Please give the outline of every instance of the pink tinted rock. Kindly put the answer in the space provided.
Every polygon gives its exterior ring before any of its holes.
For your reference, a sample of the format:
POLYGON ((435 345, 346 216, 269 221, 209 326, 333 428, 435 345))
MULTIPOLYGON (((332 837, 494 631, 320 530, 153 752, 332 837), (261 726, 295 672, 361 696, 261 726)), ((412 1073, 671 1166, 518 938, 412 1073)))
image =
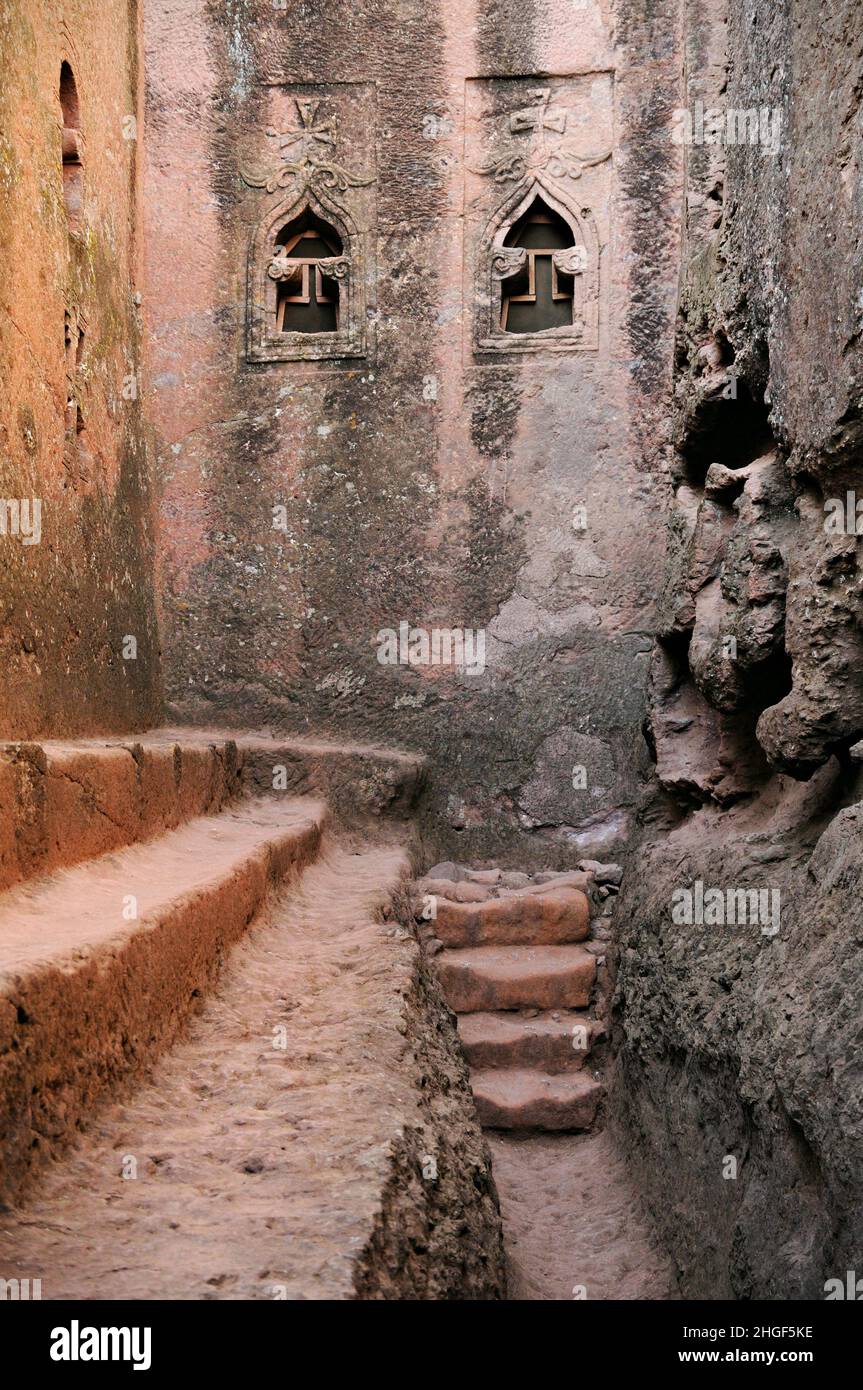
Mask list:
POLYGON ((539 895, 499 897, 480 904, 454 903, 444 898, 437 903, 436 932, 449 946, 467 946, 489 944, 557 944, 577 942, 587 937, 589 930, 589 904, 584 894, 575 889, 567 888, 539 895))
POLYGON ((595 977, 596 965, 594 958, 579 945, 554 945, 542 947, 489 946, 460 950, 445 949, 437 958, 437 967, 447 1001, 453 1010, 461 1013, 530 1007, 541 1009, 565 1008, 576 1009, 587 1007, 595 977))
POLYGON ((529 1070, 489 1070, 472 1072, 471 1081, 480 1120, 485 1127, 506 1129, 583 1130, 589 1128, 594 1121, 602 1092, 602 1085, 585 1074, 552 1076, 529 1070))
POLYGON ((602 1031, 602 1026, 584 1012, 556 1010, 550 1013, 533 1011, 534 1017, 512 1012, 482 1012, 461 1014, 458 1024, 459 1035, 469 1066, 476 1069, 503 1068, 531 1068, 550 1074, 580 1070, 589 1054, 594 1037, 602 1031))

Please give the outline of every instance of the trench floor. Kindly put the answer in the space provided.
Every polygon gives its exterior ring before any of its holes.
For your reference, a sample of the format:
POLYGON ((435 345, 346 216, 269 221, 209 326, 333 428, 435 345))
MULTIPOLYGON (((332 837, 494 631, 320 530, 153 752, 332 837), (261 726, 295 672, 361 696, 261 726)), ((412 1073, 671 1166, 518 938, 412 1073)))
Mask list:
POLYGON ((627 1171, 625 1161, 607 1130, 592 1134, 513 1134, 487 1132, 501 1207, 507 1256, 510 1300, 668 1300, 678 1298, 672 1267, 652 1235, 649 1222, 627 1171))

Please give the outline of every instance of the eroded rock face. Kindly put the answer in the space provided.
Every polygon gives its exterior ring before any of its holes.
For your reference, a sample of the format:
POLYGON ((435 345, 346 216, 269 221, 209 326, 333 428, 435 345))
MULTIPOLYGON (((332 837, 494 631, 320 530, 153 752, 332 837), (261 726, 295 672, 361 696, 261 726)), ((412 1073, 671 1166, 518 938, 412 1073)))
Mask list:
POLYGON ((142 368, 143 333, 139 158, 143 139, 137 17, 125 0, 106 0, 97 6, 72 0, 60 7, 49 0, 8 0, 0 17, 3 50, 0 239, 4 248, 3 309, 0 330, 0 738, 23 739, 145 729, 160 721, 162 702, 160 648, 155 609, 153 499, 142 368))
POLYGON ((752 810, 748 823, 702 815, 644 851, 630 890, 624 889, 617 1008, 625 1026, 617 1094, 624 1104, 637 1170, 650 1191, 652 1212, 677 1261, 687 1296, 774 1299, 822 1298, 825 1280, 857 1266, 863 1238, 861 1088, 857 1069, 863 924, 860 903, 861 817, 859 803, 838 813, 818 839, 822 816, 784 828, 766 805, 752 810), (675 925, 671 917, 673 892, 699 879, 706 885, 778 890, 782 923, 775 938, 764 934, 761 925, 675 925))
POLYGON ((488 1151, 471 1106, 465 1064, 453 1041, 451 1018, 436 981, 426 966, 418 961, 410 991, 405 995, 406 1045, 405 1068, 412 1068, 418 1098, 415 1123, 404 1126, 400 1139, 391 1146, 390 1176, 382 1195, 374 1231, 358 1260, 353 1278, 357 1299, 492 1300, 506 1297, 506 1277, 498 1201, 488 1151), (435 1180, 425 1178, 433 1157, 435 1180))
POLYGON ((729 143, 687 150, 688 207, 675 384, 676 473, 667 576, 651 678, 649 727, 661 790, 643 820, 664 834, 643 844, 622 899, 618 997, 621 1113, 658 1221, 677 1257, 687 1295, 758 1298, 822 1298, 825 1280, 859 1264, 863 1194, 863 1089, 853 1064, 863 1007, 859 875, 861 778, 850 751, 863 730, 863 650, 861 646, 861 543, 854 526, 826 525, 859 476, 861 354, 856 282, 861 194, 858 176, 863 17, 855 4, 834 5, 827 25, 802 5, 780 9, 760 0, 734 0, 687 16, 685 100, 731 111, 762 107, 783 133, 774 148, 729 143), (722 893, 777 892, 777 929, 738 919, 709 925, 673 911, 697 883, 722 893), (841 122, 823 121, 826 108, 842 112, 841 122))
POLYGON ((701 488, 685 487, 677 513, 677 536, 682 540, 665 598, 670 617, 653 659, 651 726, 661 780, 670 790, 688 792, 693 798, 727 803, 754 789, 766 777, 766 761, 753 728, 759 711, 785 673, 784 628, 788 559, 794 544, 793 498, 787 473, 775 448, 738 469, 711 463, 701 488))
POLYGON ((806 522, 800 527, 787 594, 786 644, 793 661, 793 686, 784 700, 761 714, 757 734, 773 765, 804 776, 820 765, 834 748, 854 742, 863 728, 863 579, 860 542, 856 536, 824 534, 823 512, 813 505, 800 507, 806 522))

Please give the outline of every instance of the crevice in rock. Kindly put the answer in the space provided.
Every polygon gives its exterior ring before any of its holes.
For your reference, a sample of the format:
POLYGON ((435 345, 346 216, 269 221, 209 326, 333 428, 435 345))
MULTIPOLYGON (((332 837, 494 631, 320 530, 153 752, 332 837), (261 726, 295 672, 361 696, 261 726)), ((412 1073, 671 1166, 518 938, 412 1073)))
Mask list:
POLYGON ((697 392, 696 402, 687 414, 685 432, 678 446, 682 466, 680 480, 694 487, 703 487, 710 467, 715 464, 734 470, 744 467, 776 445, 769 423, 769 409, 731 369, 732 353, 729 365, 721 362, 708 378, 696 378, 692 388, 697 392))

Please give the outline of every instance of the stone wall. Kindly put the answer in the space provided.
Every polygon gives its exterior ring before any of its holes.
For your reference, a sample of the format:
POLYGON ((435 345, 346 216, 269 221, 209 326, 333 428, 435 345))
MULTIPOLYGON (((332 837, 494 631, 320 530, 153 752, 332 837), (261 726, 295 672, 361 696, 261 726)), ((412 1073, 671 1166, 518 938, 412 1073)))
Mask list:
POLYGON ((675 378, 675 500, 669 525, 670 559, 653 661, 650 732, 660 786, 642 810, 645 841, 622 901, 618 1000, 621 1114, 657 1219, 679 1261, 685 1292, 697 1297, 823 1298, 825 1281, 859 1267, 862 1246, 863 1090, 860 1071, 860 772, 854 746, 863 733, 860 541, 852 524, 834 524, 860 479, 860 157, 863 15, 855 4, 775 6, 762 0, 730 0, 729 7, 686 4, 686 75, 689 107, 722 108, 720 143, 687 146, 688 211, 675 378), (673 921, 673 906, 700 881, 706 890, 768 892, 771 915, 743 925, 673 921), (741 113, 758 112, 758 139, 739 138, 741 113))
POLYGON ((625 837, 647 761, 640 729, 659 570, 678 244, 681 153, 666 136, 679 80, 675 0, 498 5, 418 2, 292 5, 275 0, 155 0, 146 8, 149 399, 157 429, 162 489, 161 592, 169 699, 177 719, 334 734, 420 750, 430 757, 429 818, 437 853, 501 854, 546 865, 612 847, 625 837), (548 195, 570 211, 590 257, 584 276, 586 333, 518 351, 499 338, 491 236, 540 173, 548 195), (274 337, 276 236, 306 202, 334 229, 341 266, 338 340, 330 352, 274 337), (485 668, 474 675, 431 664, 388 663, 380 632, 467 628, 486 635, 485 668))
POLYGON ((139 387, 139 312, 138 159, 139 80, 137 6, 129 0, 8 0, 0 11, 0 226, 5 268, 0 299, 0 544, 3 575, 0 614, 0 732, 6 739, 139 728, 158 720, 160 702, 147 453, 139 387))

